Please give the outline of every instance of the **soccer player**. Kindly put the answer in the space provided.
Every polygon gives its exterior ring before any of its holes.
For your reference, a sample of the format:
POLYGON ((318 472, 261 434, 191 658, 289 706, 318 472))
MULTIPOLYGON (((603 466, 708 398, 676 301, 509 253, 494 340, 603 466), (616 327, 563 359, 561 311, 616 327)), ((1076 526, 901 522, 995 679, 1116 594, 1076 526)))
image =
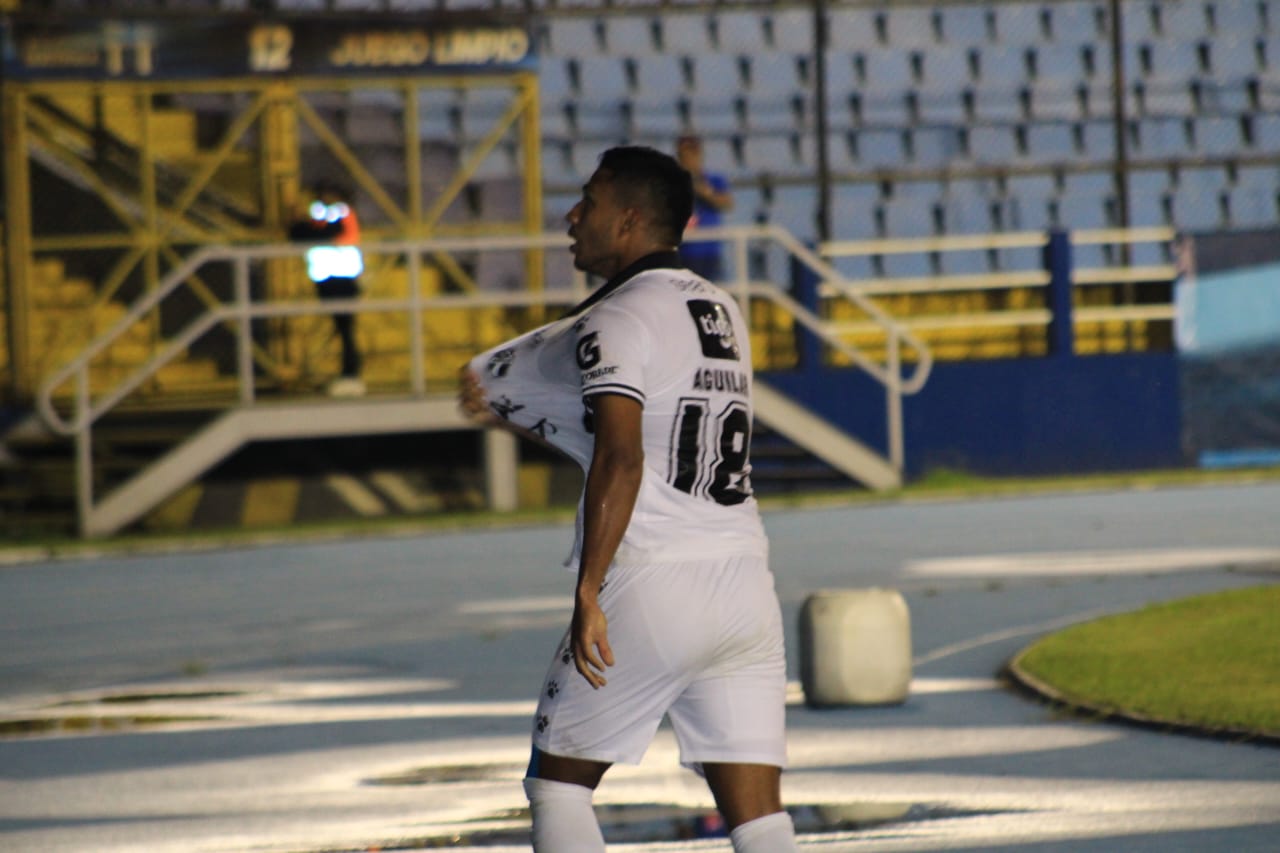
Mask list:
POLYGON ((691 177, 671 156, 649 148, 623 147, 607 150, 567 218, 575 266, 607 280, 566 317, 474 358, 462 373, 460 402, 464 411, 487 424, 507 426, 549 444, 578 462, 587 472, 569 564, 578 571, 572 622, 547 672, 534 722, 532 758, 524 784, 531 806, 536 853, 585 853, 605 850, 592 807, 593 792, 612 762, 639 763, 664 715, 669 715, 685 764, 705 776, 738 853, 785 853, 796 849, 792 822, 780 803, 780 774, 785 761, 785 664, 780 610, 767 560, 767 542, 750 486, 749 448, 752 424, 752 375, 748 333, 736 303, 722 290, 682 267, 677 252, 692 205, 691 177))

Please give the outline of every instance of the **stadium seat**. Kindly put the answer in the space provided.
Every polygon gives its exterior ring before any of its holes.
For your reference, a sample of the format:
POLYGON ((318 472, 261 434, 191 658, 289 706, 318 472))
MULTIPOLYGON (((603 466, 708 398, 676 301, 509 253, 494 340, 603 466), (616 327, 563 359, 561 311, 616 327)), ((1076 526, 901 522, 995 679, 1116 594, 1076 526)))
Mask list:
POLYGON ((1013 47, 1039 44, 1049 35, 1044 28, 1045 17, 1042 5, 1033 3, 1000 3, 991 5, 996 41, 1000 44, 1013 47))
MULTIPOLYGON (((1233 35, 1239 37, 1255 38, 1263 29, 1263 21, 1259 14, 1260 4, 1243 2, 1219 2, 1213 6, 1215 30, 1219 35, 1233 35)), ((1273 27, 1280 23, 1280 21, 1273 21, 1273 27)))
POLYGON ((1104 43, 1109 36, 1108 6, 1102 2, 1072 2, 1070 3, 1056 3, 1046 6, 1050 14, 1050 38, 1056 44, 1084 45, 1104 43))
POLYGON ((539 87, 540 97, 543 104, 552 103, 561 103, 571 95, 573 90, 570 75, 566 61, 558 57, 552 56, 545 56, 540 58, 538 67, 539 87))
POLYGON ((969 161, 986 165, 1007 165, 1020 158, 1021 154, 1015 140, 1014 126, 1008 124, 990 125, 979 124, 968 127, 969 138, 967 148, 969 161))
POLYGON ((785 97, 805 93, 807 89, 806 81, 802 77, 800 63, 795 55, 776 52, 763 52, 750 57, 747 67, 748 77, 747 91, 754 97, 764 96, 785 97))
POLYGON ((589 104, 595 104, 620 101, 628 96, 630 89, 623 60, 612 56, 586 56, 573 60, 577 70, 576 79, 577 89, 582 100, 589 104))
POLYGON ((887 16, 885 20, 888 44, 895 49, 925 47, 931 47, 938 42, 942 27, 941 17, 934 9, 924 6, 897 4, 899 5, 886 5, 887 16))
POLYGON ((786 135, 747 135, 743 141, 743 156, 745 169, 754 174, 787 177, 811 176, 813 172, 812 154, 807 145, 802 146, 799 136, 795 133, 786 135))
POLYGON ((855 161, 860 169, 894 169, 903 168, 909 160, 904 145, 905 129, 872 127, 851 132, 855 161))
POLYGON ((1280 220, 1280 206, 1275 192, 1249 186, 1239 186, 1229 189, 1227 199, 1227 209, 1231 226, 1241 228, 1274 228, 1280 220))
POLYGON ((707 54, 715 50, 711 40, 706 16, 698 14, 670 13, 663 16, 661 29, 663 50, 668 53, 679 55, 699 56, 707 54))
POLYGON ((1263 166, 1242 166, 1237 169, 1234 185, 1255 187, 1274 194, 1280 191, 1280 167, 1273 165, 1263 166))
POLYGON ((1022 155, 1023 159, 1041 165, 1069 164, 1074 158, 1075 150, 1072 129, 1069 124, 1062 122, 1036 122, 1027 126, 1027 137, 1026 150, 1022 155))
POLYGON ((941 17, 942 41, 958 47, 976 46, 985 43, 988 39, 988 11, 985 6, 974 4, 947 4, 939 7, 938 11, 941 17))
POLYGON ((694 96, 713 97, 728 100, 728 96, 738 93, 745 85, 743 70, 743 64, 738 57, 719 53, 710 53, 688 58, 691 81, 690 91, 694 96))
POLYGON ((1122 17, 1122 31, 1126 42, 1130 43, 1158 38, 1160 34, 1155 22, 1153 11, 1153 3, 1143 0, 1143 2, 1119 4, 1122 17))
POLYGON ((1192 138, 1196 150, 1203 156, 1228 156, 1238 153, 1242 146, 1241 122, 1237 117, 1211 116, 1204 116, 1193 119, 1192 130, 1192 138))
POLYGON ((1078 81, 1071 82, 1061 79, 1035 79, 1031 84, 1029 91, 1030 117, 1036 121, 1078 121, 1088 117, 1087 88, 1078 81))
POLYGON ((1012 84, 1011 80, 1018 80, 1022 78, 1010 78, 1010 82, 1000 83, 984 82, 973 89, 971 97, 973 121, 992 123, 1005 122, 1009 123, 1021 121, 1028 117, 1031 105, 1030 89, 1012 84))
POLYGON ((909 159, 911 165, 921 168, 943 168, 948 166, 961 156, 962 149, 959 126, 915 126, 908 131, 909 159))
POLYGON ((541 174, 544 185, 562 185, 577 186, 582 183, 582 178, 575 169, 572 157, 572 144, 568 142, 552 142, 544 141, 541 146, 541 174))
POLYGON ((1083 51, 1080 45, 1073 43, 1044 43, 1028 49, 1026 54, 1032 77, 1039 81, 1054 80, 1066 85, 1073 85, 1082 81, 1087 75, 1083 51))
POLYGON ((1205 196, 1180 185, 1170 196, 1170 204, 1173 223, 1178 228, 1189 231, 1198 231, 1215 230, 1225 225, 1220 195, 1205 196))
MULTIPOLYGON (((1159 35, 1166 40, 1191 42, 1203 38, 1212 31, 1210 15, 1206 11, 1206 5, 1200 0, 1181 0, 1175 3, 1162 3, 1155 7, 1159 22, 1159 35)), ((1214 8, 1218 6, 1233 5, 1229 3, 1217 3, 1214 8)))
POLYGON ((811 53, 814 49, 813 26, 813 12, 806 8, 785 8, 776 10, 770 16, 770 28, 772 35, 771 47, 775 50, 788 53, 799 54, 811 53))
POLYGON ((828 25, 829 43, 834 49, 852 51, 876 47, 881 44, 878 38, 872 9, 864 7, 835 6, 830 9, 828 25))
POLYGON ((458 133, 457 112, 458 96, 456 91, 452 89, 423 88, 418 91, 418 110, 419 132, 421 139, 429 141, 453 141, 458 133))
POLYGON ((638 95, 625 104, 624 109, 629 130, 628 134, 634 141, 659 139, 670 140, 690 130, 683 120, 679 107, 679 99, 674 90, 648 89, 642 87, 640 92, 647 93, 638 95))
MULTIPOLYGON (((810 185, 782 185, 774 188, 772 200, 767 210, 768 222, 786 228, 801 241, 813 241, 817 236, 816 218, 816 194, 810 185)), ((778 271, 770 271, 777 275, 778 271)))
POLYGON ((762 51, 765 46, 764 30, 762 14, 756 10, 738 11, 726 11, 715 14, 709 21, 717 51, 726 53, 751 55, 762 51))
POLYGON ((921 54, 921 78, 919 82, 916 120, 923 123, 940 122, 962 123, 966 118, 963 94, 969 87, 972 81, 970 62, 967 49, 937 46, 921 54))
POLYGON ((1112 225, 1107 216, 1107 203, 1109 196, 1090 194, 1086 195, 1064 194, 1057 200, 1057 209, 1058 215, 1054 225, 1065 229, 1074 230, 1107 228, 1112 225))
POLYGON ((1209 58, 1208 78, 1218 83, 1237 83, 1251 79, 1263 69, 1260 59, 1260 50, 1255 38, 1246 36, 1235 37, 1223 35, 1208 44, 1209 58))
POLYGON ((610 55, 617 56, 646 57, 659 52, 656 40, 657 32, 653 18, 626 16, 614 14, 602 18, 604 42, 605 48, 610 55))
POLYGON ((654 54, 647 56, 639 56, 631 60, 635 76, 635 91, 641 98, 650 98, 661 96, 673 99, 687 87, 682 64, 677 57, 670 54, 654 54))
POLYGON ((874 184, 863 182, 843 182, 835 185, 832 190, 831 211, 833 238, 860 240, 877 238, 875 213, 879 200, 879 191, 874 184))
POLYGON ((552 17, 547 19, 547 41, 550 55, 563 58, 599 55, 603 52, 602 25, 598 20, 582 17, 552 17))
POLYGON ((1191 86, 1184 80, 1149 78, 1144 82, 1140 82, 1134 86, 1140 113, 1145 116, 1160 117, 1185 117, 1196 111, 1191 86))

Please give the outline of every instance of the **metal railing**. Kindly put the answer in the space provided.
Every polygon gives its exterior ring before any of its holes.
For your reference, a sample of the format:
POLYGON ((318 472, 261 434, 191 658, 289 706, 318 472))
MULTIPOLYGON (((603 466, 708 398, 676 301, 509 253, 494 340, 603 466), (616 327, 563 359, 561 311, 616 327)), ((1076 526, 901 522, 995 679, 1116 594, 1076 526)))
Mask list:
MULTIPOLYGON (((563 248, 570 242, 562 233, 520 236, 468 237, 368 243, 361 246, 366 256, 389 256, 401 259, 408 274, 408 293, 405 297, 275 302, 256 301, 251 294, 252 265, 276 259, 302 257, 307 247, 296 244, 237 246, 210 245, 199 249, 161 279, 157 287, 133 304, 119 321, 87 345, 80 355, 50 376, 41 384, 35 405, 49 429, 76 440, 77 505, 83 519, 93 507, 92 433, 94 425, 140 388, 164 366, 181 359, 191 345, 221 326, 234 333, 235 406, 253 406, 259 399, 254 370, 254 321, 342 312, 400 315, 407 323, 409 366, 407 393, 418 398, 427 395, 426 368, 428 348, 422 319, 433 310, 572 305, 587 293, 585 277, 576 272, 568 288, 430 296, 423 294, 424 258, 441 254, 563 248), (231 266, 232 300, 207 309, 169 339, 144 363, 98 394, 91 392, 91 363, 127 333, 129 328, 180 292, 197 271, 219 264, 231 266), (56 403, 71 384, 70 415, 63 416, 56 403)), ((902 396, 922 389, 933 361, 926 345, 841 276, 834 267, 781 228, 770 226, 728 226, 691 232, 691 238, 721 240, 732 258, 733 277, 721 282, 747 312, 753 300, 764 300, 782 309, 799 325, 868 373, 886 389, 890 463, 903 470, 902 396), (883 364, 841 338, 825 320, 796 300, 778 283, 752 280, 747 276, 750 246, 763 243, 779 248, 859 308, 883 331, 889 343, 883 364), (903 348, 914 354, 909 375, 903 376, 903 348)))
MULTIPOLYGON (((1042 265, 978 273, 859 278, 853 286, 862 296, 880 298, 928 294, 1049 288, 1051 272, 1042 265)), ((1017 249, 1045 250, 1049 242, 1047 231, 1029 231, 974 235, 955 235, 885 240, 853 240, 831 241, 818 246, 822 256, 833 260, 856 257, 1017 249)), ((970 311, 947 315, 922 315, 898 318, 899 323, 916 332, 962 328, 1044 328, 1054 319, 1050 308, 1031 307, 999 310, 970 311)), ((1178 276, 1176 265, 1164 263, 1142 264, 1123 263, 1102 265, 1072 265, 1070 285, 1077 290, 1100 286, 1128 286, 1153 282, 1168 283, 1178 276)), ((1077 305, 1071 311, 1072 323, 1172 321, 1175 315, 1171 292, 1169 301, 1143 304, 1077 305)), ((1111 246, 1124 250, 1137 244, 1172 244, 1178 237, 1176 230, 1166 227, 1078 230, 1068 232, 1072 246, 1111 246)), ((854 335, 875 329, 875 325, 863 321, 835 321, 828 328, 842 335, 854 335)), ((838 289, 829 283, 821 289, 824 297, 836 296, 838 289)))

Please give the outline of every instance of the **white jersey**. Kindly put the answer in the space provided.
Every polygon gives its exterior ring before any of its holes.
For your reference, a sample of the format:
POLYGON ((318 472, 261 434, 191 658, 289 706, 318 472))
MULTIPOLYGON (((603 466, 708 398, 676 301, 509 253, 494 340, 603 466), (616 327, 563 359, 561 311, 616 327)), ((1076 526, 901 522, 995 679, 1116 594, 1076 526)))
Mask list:
MULTIPOLYGON (((496 414, 534 432, 587 469, 593 453, 590 396, 605 393, 627 396, 643 404, 644 472, 632 518, 613 561, 620 565, 746 554, 766 555, 767 543, 750 484, 749 450, 753 415, 751 394, 752 374, 749 336, 737 305, 726 292, 687 270, 666 267, 643 269, 577 315, 546 325, 476 357, 471 363, 496 414)), ((582 535, 581 503, 571 567, 577 567, 582 535)))

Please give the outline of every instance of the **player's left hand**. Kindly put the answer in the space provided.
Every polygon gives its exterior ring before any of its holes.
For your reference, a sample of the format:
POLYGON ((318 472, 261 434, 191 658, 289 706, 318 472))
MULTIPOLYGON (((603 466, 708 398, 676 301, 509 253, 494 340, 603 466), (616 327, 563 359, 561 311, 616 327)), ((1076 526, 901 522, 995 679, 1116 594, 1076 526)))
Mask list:
POLYGON ((580 674, 596 689, 607 685, 607 680, 603 674, 606 667, 614 665, 614 658, 608 639, 608 620, 597 602, 580 600, 575 605, 571 631, 571 639, 575 666, 580 674))
POLYGON ((458 396, 459 406, 464 415, 474 423, 489 425, 495 423, 498 419, 491 409, 486 395, 474 371, 465 366, 459 371, 459 387, 458 396))

